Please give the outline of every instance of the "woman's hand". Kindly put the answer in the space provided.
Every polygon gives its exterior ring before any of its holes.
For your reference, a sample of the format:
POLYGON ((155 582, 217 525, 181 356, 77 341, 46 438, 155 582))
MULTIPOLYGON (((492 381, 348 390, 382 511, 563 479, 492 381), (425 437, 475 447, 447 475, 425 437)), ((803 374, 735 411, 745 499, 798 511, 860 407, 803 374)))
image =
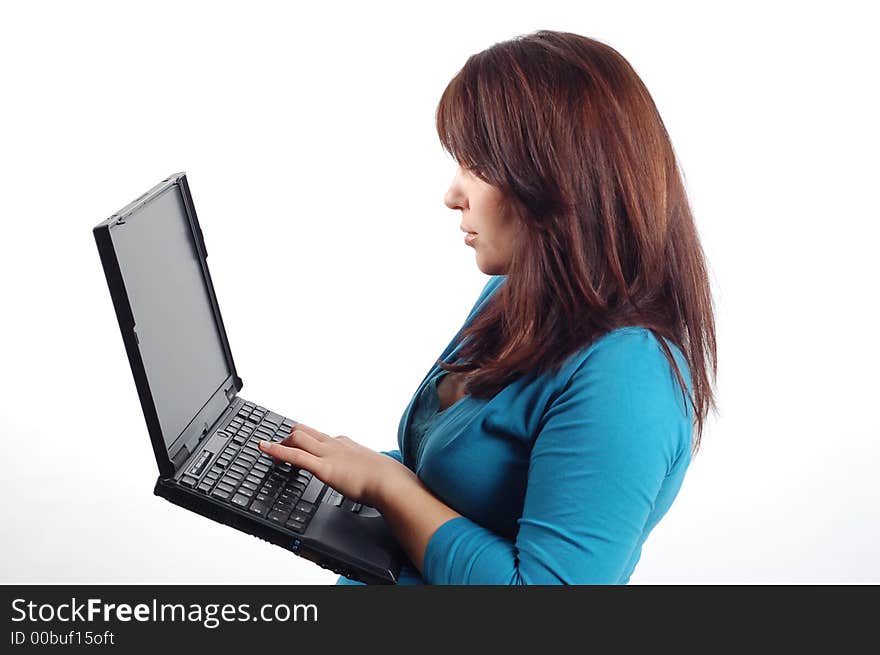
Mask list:
POLYGON ((412 481, 418 483, 418 479, 412 471, 391 457, 372 450, 355 442, 346 436, 331 437, 302 423, 297 423, 290 435, 278 443, 263 441, 259 442, 260 449, 274 458, 288 462, 295 467, 308 470, 321 480, 348 498, 382 511, 384 499, 391 493, 388 489, 399 489, 401 483, 412 481))

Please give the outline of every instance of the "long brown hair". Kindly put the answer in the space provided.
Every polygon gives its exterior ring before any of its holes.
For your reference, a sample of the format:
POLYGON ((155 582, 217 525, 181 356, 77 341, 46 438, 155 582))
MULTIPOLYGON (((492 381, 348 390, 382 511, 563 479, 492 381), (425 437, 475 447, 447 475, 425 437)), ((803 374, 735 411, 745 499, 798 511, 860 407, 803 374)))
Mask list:
POLYGON ((691 402, 696 429, 691 450, 698 451, 705 417, 715 402, 709 375, 716 379, 717 361, 713 306, 704 256, 669 135, 649 92, 630 64, 611 46, 577 34, 543 30, 502 42, 471 56, 447 86, 437 107, 436 126, 442 146, 464 167, 499 189, 525 227, 513 253, 506 281, 461 335, 460 364, 437 362, 445 370, 467 374, 466 391, 476 397, 490 397, 519 376, 559 368, 569 356, 618 326, 644 326, 657 337, 686 397, 688 388, 664 338, 678 346, 687 359, 693 391, 691 402))

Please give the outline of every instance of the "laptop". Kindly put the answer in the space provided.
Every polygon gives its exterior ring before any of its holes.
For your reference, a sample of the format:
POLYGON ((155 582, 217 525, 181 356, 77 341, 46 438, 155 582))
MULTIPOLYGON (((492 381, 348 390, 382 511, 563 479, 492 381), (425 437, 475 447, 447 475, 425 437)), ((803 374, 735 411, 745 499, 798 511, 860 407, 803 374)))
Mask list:
POLYGON ((404 555, 380 513, 374 508, 351 501, 307 471, 273 459, 256 448, 259 440, 282 441, 297 422, 238 395, 244 385, 237 373, 206 260, 207 252, 185 173, 172 175, 93 228, 93 232, 159 470, 153 493, 174 504, 281 547, 337 573, 368 584, 396 584, 404 555))

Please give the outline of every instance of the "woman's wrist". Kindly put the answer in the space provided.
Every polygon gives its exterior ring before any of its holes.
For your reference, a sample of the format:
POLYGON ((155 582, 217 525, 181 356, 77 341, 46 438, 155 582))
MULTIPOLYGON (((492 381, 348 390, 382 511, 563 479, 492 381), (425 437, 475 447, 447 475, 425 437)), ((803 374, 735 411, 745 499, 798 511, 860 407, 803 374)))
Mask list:
POLYGON ((422 489, 424 486, 413 471, 404 465, 396 461, 382 476, 375 492, 376 500, 373 506, 382 513, 388 508, 388 506, 405 498, 415 489, 422 489))

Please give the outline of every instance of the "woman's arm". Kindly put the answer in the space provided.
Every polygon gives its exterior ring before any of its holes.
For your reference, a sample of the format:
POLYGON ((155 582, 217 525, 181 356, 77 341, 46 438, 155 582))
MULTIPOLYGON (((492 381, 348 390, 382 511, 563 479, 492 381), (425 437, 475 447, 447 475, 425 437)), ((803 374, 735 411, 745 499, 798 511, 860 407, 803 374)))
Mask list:
POLYGON ((416 474, 391 455, 378 453, 343 436, 334 438, 300 423, 282 443, 259 442, 263 451, 308 470, 346 496, 380 510, 405 552, 428 584, 612 584, 620 582, 656 515, 655 504, 668 507, 678 490, 690 456, 691 421, 680 388, 656 340, 646 331, 628 331, 599 340, 543 415, 530 455, 527 489, 515 539, 510 540, 489 531, 442 502, 427 489, 416 474))
MULTIPOLYGON (((680 456, 689 456, 690 422, 684 413, 684 402, 669 365, 653 338, 638 333, 610 338, 595 348, 546 412, 532 450, 524 507, 515 541, 503 538, 452 510, 431 494, 414 475, 409 480, 395 476, 383 490, 379 508, 407 554, 429 584, 614 584, 620 582, 639 544, 666 477, 680 456)), ((674 498, 680 478, 663 491, 674 498)), ((680 476, 686 467, 677 467, 680 476)))
POLYGON ((332 437, 302 423, 297 423, 289 436, 280 443, 259 441, 260 449, 274 457, 310 471, 320 479, 347 497, 380 510, 408 557, 420 566, 427 542, 439 525, 461 515, 436 499, 411 470, 404 465, 399 450, 376 452, 344 436, 332 437))
POLYGON ((461 518, 460 514, 436 498, 413 472, 410 476, 393 476, 382 488, 379 499, 375 506, 382 514, 385 521, 408 557, 413 564, 424 576, 423 561, 426 548, 432 536, 441 525, 454 518, 461 518))

